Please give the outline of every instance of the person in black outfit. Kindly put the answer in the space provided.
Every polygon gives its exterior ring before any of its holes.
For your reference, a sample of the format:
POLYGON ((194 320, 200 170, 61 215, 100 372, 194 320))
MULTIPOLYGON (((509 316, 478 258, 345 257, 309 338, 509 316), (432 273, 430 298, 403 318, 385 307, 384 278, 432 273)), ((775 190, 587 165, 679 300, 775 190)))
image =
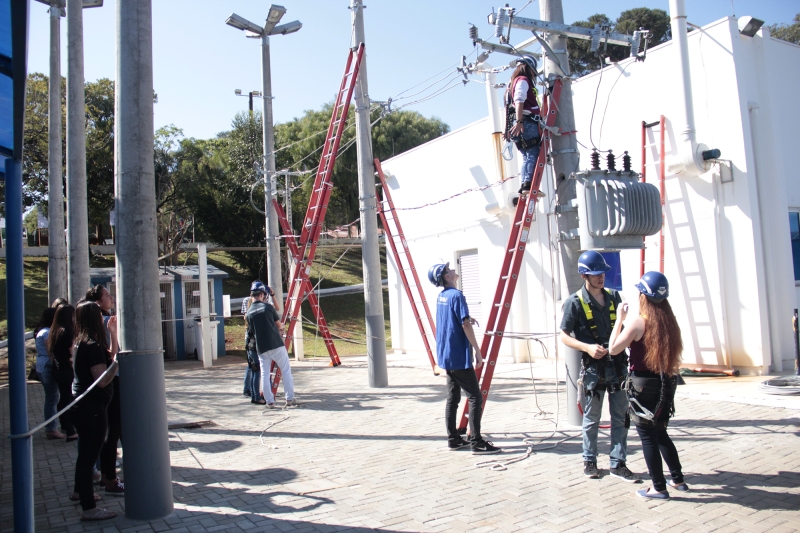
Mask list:
MULTIPOLYGON (((118 442, 120 442, 122 431, 120 393, 120 380, 118 372, 112 383, 115 391, 107 410, 108 428, 108 434, 101 453, 101 463, 100 467, 105 485, 105 494, 115 496, 124 496, 124 482, 117 477, 116 467, 118 442), (109 460, 105 461, 106 469, 102 468, 102 456, 109 456, 109 460)), ((99 284, 86 291, 86 300, 92 301, 98 305, 102 311, 104 327, 107 325, 114 307, 114 299, 106 287, 99 284)), ((106 326, 106 339, 110 342, 109 333, 106 326)))
POLYGON ((666 277, 661 272, 647 272, 636 286, 640 290, 639 305, 639 316, 621 328, 628 311, 627 303, 620 306, 620 316, 611 335, 609 351, 613 354, 619 353, 630 345, 630 377, 626 387, 631 402, 629 413, 642 442, 643 453, 653 484, 652 488, 636 491, 637 495, 644 498, 668 499, 667 483, 663 471, 662 457, 667 464, 672 478, 668 486, 682 492, 690 490, 684 480, 677 449, 667 433, 668 420, 674 413, 674 397, 683 347, 680 328, 668 301, 669 285, 666 277))
MULTIPOLYGON (((114 394, 112 382, 117 369, 116 354, 118 350, 116 316, 107 321, 111 340, 110 350, 107 342, 102 314, 99 306, 89 300, 79 303, 76 312, 76 340, 77 344, 73 358, 74 375, 73 396, 77 398, 89 389, 94 382, 99 379, 97 386, 93 389, 73 407, 73 421, 80 437, 78 444, 78 454, 75 471, 75 490, 79 495, 83 512, 81 520, 102 520, 116 517, 116 513, 96 507, 93 485, 93 467, 105 442, 108 425, 106 410, 114 394)), ((103 471, 107 471, 109 458, 105 454, 101 459, 103 471)))
MULTIPOLYGON (((60 394, 57 410, 61 411, 72 402, 72 384, 74 377, 72 358, 72 349, 75 332, 75 308, 67 304, 63 304, 56 309, 55 315, 48 339, 48 348, 53 357, 55 366, 54 375, 60 394)), ((66 434, 66 440, 71 441, 79 438, 72 420, 71 410, 67 410, 59 417, 61 428, 66 434)))

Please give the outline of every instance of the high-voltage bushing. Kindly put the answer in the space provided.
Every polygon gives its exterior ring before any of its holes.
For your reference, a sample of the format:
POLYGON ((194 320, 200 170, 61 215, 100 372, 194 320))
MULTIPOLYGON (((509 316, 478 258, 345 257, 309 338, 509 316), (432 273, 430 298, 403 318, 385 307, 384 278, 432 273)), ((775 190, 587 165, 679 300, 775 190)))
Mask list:
POLYGON ((591 157, 591 161, 592 165, 591 169, 594 170, 600 170, 600 155, 597 149, 593 149, 593 150, 590 157, 591 157))
POLYGON ((630 171, 589 170, 575 174, 571 177, 576 180, 576 201, 579 221, 578 234, 581 249, 641 249, 643 245, 642 237, 655 234, 662 228, 662 209, 659 189, 652 184, 640 182, 638 173, 630 171))

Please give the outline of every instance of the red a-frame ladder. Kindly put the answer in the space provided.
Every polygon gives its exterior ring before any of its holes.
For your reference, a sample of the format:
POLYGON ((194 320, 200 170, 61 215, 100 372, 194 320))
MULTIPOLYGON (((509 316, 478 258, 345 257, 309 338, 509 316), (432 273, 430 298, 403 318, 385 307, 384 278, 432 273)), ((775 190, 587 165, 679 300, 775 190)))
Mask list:
MULTIPOLYGON (((322 336, 331 359, 331 366, 339 366, 341 363, 326 321, 323 314, 316 295, 310 282, 307 278, 303 286, 303 292, 307 299, 316 319, 320 335, 322 336)), ((278 201, 273 198, 273 205, 276 212, 288 247, 294 261, 298 261, 299 252, 296 241, 282 207, 278 201)))
POLYGON ((374 162, 380 182, 379 187, 382 193, 381 207, 378 211, 380 216, 387 241, 390 245, 391 250, 418 327, 434 374, 439 375, 441 370, 436 363, 431 346, 435 340, 436 330, 427 302, 423 293, 419 278, 389 191, 379 160, 375 158, 374 162), (423 319, 418 302, 421 302, 425 315, 426 320, 423 319), (413 278, 413 284, 409 283, 407 272, 410 272, 413 278))
MULTIPOLYGON (((486 329, 481 348, 485 363, 480 369, 476 369, 482 395, 482 404, 484 408, 487 400, 504 331, 506 325, 529 235, 538 196, 534 193, 521 196, 517 205, 515 216, 508 242, 492 306, 486 325, 486 329)), ((562 85, 561 80, 556 80, 552 92, 546 99, 541 113, 546 125, 552 127, 555 122, 562 85)), ((550 138, 547 129, 543 135, 542 148, 539 155, 532 180, 531 192, 538 191, 540 187, 546 160, 546 141, 550 138)), ((465 430, 468 422, 468 402, 464 407, 458 429, 465 430)))
MULTIPOLYGON (((304 297, 304 287, 310 286, 309 276, 332 189, 333 172, 338 150, 347 119, 350 103, 356 83, 360 64, 365 49, 362 42, 356 50, 350 49, 343 77, 338 91, 323 148, 300 238, 297 248, 296 260, 292 270, 291 281, 282 319, 285 326, 285 345, 288 349, 292 340, 293 330, 301 316, 301 308, 304 297)), ((274 362, 272 368, 275 372, 272 388, 274 394, 277 390, 281 374, 274 362)))

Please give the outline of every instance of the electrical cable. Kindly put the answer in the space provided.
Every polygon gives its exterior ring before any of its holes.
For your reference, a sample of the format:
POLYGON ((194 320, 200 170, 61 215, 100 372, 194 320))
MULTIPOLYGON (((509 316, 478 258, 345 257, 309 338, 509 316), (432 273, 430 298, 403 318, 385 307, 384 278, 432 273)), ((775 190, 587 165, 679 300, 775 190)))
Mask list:
POLYGON ((607 110, 610 100, 611 96, 616 85, 622 76, 625 72, 627 68, 631 63, 630 63, 621 70, 617 78, 614 83, 611 87, 608 94, 606 104, 603 113, 603 117, 601 123, 599 134, 598 144, 602 144, 602 134, 605 118, 607 114, 607 110))
POLYGON ((437 84, 445 80, 448 80, 455 77, 457 78, 460 77, 460 73, 457 71, 451 72, 443 77, 417 92, 406 96, 393 98, 392 101, 396 102, 400 100, 410 98, 421 94, 437 84))
POLYGON ((603 150, 599 150, 595 145, 593 141, 593 137, 592 132, 594 115, 599 94, 599 90, 602 82, 604 67, 602 60, 603 59, 599 59, 600 63, 600 73, 598 83, 596 88, 596 92, 591 114, 589 130, 590 143, 594 149, 600 152, 604 152, 603 150))

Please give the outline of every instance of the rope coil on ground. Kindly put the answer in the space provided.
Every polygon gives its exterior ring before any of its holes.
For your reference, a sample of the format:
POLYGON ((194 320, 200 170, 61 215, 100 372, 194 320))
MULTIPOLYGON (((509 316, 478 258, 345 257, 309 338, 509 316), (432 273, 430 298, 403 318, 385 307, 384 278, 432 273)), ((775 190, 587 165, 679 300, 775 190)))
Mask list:
POLYGON ((786 376, 766 380, 759 385, 759 391, 767 394, 780 395, 800 395, 800 376, 786 376))

